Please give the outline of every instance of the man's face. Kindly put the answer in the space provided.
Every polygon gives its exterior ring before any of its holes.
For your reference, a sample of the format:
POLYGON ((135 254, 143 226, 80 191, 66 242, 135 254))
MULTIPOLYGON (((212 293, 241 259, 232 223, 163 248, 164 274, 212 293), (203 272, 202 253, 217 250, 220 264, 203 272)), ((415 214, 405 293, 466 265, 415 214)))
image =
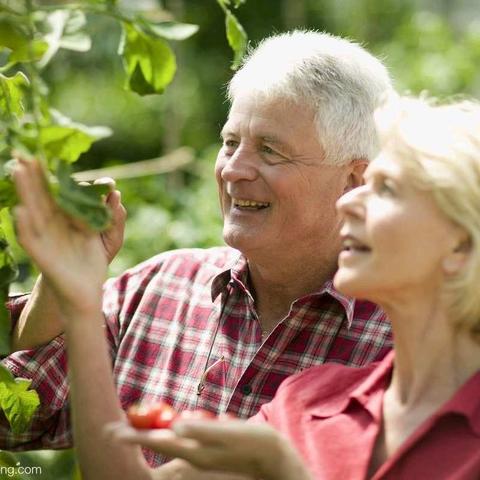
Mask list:
POLYGON ((349 168, 322 164, 323 150, 318 140, 313 113, 307 105, 297 105, 291 101, 271 99, 266 100, 250 94, 244 94, 234 100, 228 119, 222 131, 223 144, 218 155, 215 167, 224 222, 223 236, 227 244, 240 250, 250 259, 272 256, 285 255, 292 257, 326 254, 322 249, 337 253, 340 247, 338 237, 339 220, 334 204, 346 188, 349 168))

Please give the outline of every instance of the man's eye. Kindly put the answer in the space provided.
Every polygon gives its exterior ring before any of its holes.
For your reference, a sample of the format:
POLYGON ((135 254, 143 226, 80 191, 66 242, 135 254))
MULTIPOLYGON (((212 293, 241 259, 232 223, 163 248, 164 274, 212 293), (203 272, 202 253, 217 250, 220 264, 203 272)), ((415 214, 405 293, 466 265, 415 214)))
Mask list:
POLYGON ((232 148, 235 148, 238 144, 238 142, 234 140, 224 140, 224 146, 232 148))
POLYGON ((262 145, 262 149, 263 153, 271 154, 275 154, 276 153, 273 149, 268 146, 264 145, 263 147, 262 145))

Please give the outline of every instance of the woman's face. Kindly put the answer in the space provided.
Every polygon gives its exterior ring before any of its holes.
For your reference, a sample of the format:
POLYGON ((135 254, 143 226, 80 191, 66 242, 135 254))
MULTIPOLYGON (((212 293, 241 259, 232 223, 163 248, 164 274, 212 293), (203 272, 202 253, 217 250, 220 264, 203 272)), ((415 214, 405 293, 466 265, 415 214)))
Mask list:
POLYGON ((334 280, 337 288, 346 294, 379 302, 391 300, 399 295, 401 299, 410 292, 426 295, 428 291, 438 291, 445 278, 445 274, 453 272, 459 264, 459 247, 462 237, 462 230, 453 224, 437 207, 431 193, 414 188, 409 181, 401 163, 386 154, 372 161, 365 173, 365 185, 347 193, 338 201, 337 208, 345 221, 341 233, 343 249, 339 257, 339 268, 334 280))

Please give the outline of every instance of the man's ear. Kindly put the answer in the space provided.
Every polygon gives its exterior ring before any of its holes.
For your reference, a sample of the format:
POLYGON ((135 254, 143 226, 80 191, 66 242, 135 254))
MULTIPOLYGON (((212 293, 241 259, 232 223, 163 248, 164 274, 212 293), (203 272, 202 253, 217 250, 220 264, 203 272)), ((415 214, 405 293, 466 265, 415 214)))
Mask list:
POLYGON ((364 180, 363 175, 368 165, 368 161, 365 159, 353 159, 348 166, 349 170, 347 180, 343 194, 364 184, 364 180))

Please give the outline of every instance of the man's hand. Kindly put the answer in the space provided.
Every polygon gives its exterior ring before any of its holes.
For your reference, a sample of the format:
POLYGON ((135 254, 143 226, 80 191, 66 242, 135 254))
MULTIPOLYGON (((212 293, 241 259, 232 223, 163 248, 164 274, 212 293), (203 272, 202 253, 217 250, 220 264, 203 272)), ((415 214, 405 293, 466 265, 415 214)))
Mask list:
POLYGON ((111 190, 104 200, 111 213, 111 224, 109 228, 100 234, 107 258, 109 265, 115 257, 122 246, 124 237, 125 224, 127 215, 126 209, 121 202, 121 192, 115 189, 116 185, 114 180, 109 177, 103 177, 92 182, 95 184, 107 184, 111 190))
MULTIPOLYGON (((211 471, 221 471, 244 475, 265 480, 307 480, 311 478, 295 450, 284 437, 267 424, 250 424, 240 420, 199 421, 178 421, 173 424, 172 430, 136 430, 122 423, 106 427, 112 439, 122 442, 141 445, 173 458, 183 459, 199 469, 211 471)), ((186 475, 177 478, 192 478, 186 475)), ((233 478, 220 476, 217 478, 233 478)))

